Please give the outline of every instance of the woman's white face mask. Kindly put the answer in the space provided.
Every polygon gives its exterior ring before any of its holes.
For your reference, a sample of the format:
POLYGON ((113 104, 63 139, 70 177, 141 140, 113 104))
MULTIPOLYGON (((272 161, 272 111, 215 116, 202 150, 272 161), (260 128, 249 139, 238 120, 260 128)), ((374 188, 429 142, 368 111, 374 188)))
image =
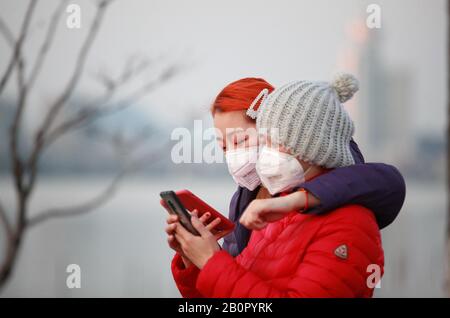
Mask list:
POLYGON ((258 157, 258 146, 252 146, 254 147, 242 148, 238 148, 226 151, 225 156, 228 167, 229 172, 237 184, 250 190, 251 191, 255 189, 261 182, 255 168, 258 157))
POLYGON ((296 158, 290 154, 279 152, 278 150, 265 146, 261 150, 256 166, 256 170, 262 183, 267 189, 271 195, 279 193, 297 186, 305 181, 305 176, 306 174, 312 166, 305 171, 302 166, 296 158))

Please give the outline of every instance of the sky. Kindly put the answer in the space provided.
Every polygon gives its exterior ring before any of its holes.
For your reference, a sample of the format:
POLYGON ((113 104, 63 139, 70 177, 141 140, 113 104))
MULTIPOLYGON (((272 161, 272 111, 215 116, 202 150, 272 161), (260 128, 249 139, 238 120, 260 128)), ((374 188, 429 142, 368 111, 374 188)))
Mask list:
MULTIPOLYGON (((442 135, 446 124, 446 9, 444 0, 399 0, 393 1, 327 0, 279 1, 245 0, 212 1, 204 0, 179 1, 173 0, 117 0, 111 5, 90 55, 83 80, 77 89, 77 94, 98 94, 98 87, 92 78, 101 69, 117 74, 131 55, 160 58, 159 67, 173 63, 180 63, 186 66, 180 75, 162 88, 153 92, 140 101, 138 109, 151 118, 157 117, 161 122, 176 126, 183 118, 205 116, 212 100, 227 83, 243 77, 262 77, 277 86, 296 79, 329 80, 336 69, 339 53, 349 47, 348 30, 349 24, 356 19, 365 19, 367 5, 373 3, 380 4, 382 21, 381 29, 375 30, 380 34, 379 51, 387 68, 403 68, 409 70, 412 78, 410 114, 414 131, 442 135)), ((93 1, 68 1, 81 6, 82 29, 68 29, 65 24, 66 12, 61 20, 51 53, 31 99, 32 103, 27 118, 30 123, 38 122, 43 112, 43 105, 52 100, 66 82, 73 67, 73 60, 85 35, 93 14, 93 1)), ((47 0, 38 2, 38 9, 26 47, 27 58, 32 62, 42 39, 47 21, 57 1, 47 0)), ((16 33, 27 2, 23 0, 0 0, 0 15, 16 33)), ((0 40, 0 72, 11 55, 5 42, 0 40)), ((131 86, 137 85, 153 74, 145 74, 131 86)), ((14 94, 14 80, 8 88, 8 94, 14 94)))

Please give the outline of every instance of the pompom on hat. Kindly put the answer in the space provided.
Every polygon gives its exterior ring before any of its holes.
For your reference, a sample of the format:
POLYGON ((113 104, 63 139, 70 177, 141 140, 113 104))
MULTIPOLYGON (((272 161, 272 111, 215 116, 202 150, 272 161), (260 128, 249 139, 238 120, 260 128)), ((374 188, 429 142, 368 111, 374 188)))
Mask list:
POLYGON ((345 73, 339 73, 335 75, 333 80, 331 84, 336 91, 339 99, 341 103, 344 103, 353 97, 353 96, 359 89, 359 83, 357 79, 353 75, 345 73))
POLYGON ((268 131, 277 131, 275 135, 271 135, 272 141, 289 149, 294 156, 309 163, 330 168, 341 167, 354 164, 354 160, 350 150, 350 141, 354 132, 354 124, 342 104, 350 99, 359 89, 358 81, 352 74, 338 73, 331 82, 295 81, 274 90, 264 101, 257 112, 257 129, 264 129, 268 131))

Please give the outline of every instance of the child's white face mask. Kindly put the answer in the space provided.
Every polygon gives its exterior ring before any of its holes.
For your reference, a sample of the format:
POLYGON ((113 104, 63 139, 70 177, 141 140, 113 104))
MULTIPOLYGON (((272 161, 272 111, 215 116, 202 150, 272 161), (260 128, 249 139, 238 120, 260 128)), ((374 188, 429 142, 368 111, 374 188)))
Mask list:
POLYGON ((279 152, 278 150, 265 146, 261 151, 256 166, 256 170, 260 178, 263 185, 267 188, 271 195, 279 193, 297 186, 305 181, 305 176, 306 174, 312 166, 305 171, 302 166, 296 158, 290 154, 279 152))
POLYGON ((226 151, 225 156, 228 167, 229 172, 237 184, 250 190, 254 190, 261 182, 259 177, 256 171, 255 167, 258 157, 258 145, 253 147, 245 148, 239 148, 226 151))

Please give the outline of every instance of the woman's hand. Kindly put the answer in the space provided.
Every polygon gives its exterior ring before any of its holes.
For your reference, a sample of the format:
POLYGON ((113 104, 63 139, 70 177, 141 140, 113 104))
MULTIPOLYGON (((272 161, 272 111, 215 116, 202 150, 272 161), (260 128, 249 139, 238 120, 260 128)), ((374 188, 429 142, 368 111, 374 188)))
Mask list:
MULTIPOLYGON (((289 213, 294 211, 303 209, 305 205, 306 201, 305 193, 303 192, 297 191, 285 196, 266 199, 256 199, 251 202, 246 209, 240 219, 240 223, 250 230, 259 230, 266 227, 268 223, 274 222, 279 220, 286 216, 289 213)), ((321 202, 311 194, 307 193, 310 208, 317 205, 321 202)))
MULTIPOLYGON (((169 214, 166 221, 167 223, 166 232, 168 236, 167 240, 170 248, 171 248, 182 256, 182 259, 186 268, 193 264, 184 255, 180 245, 175 236, 176 223, 180 221, 177 215, 169 214)), ((217 218, 207 224, 207 221, 208 221, 211 215, 209 212, 205 212, 198 220, 203 224, 206 224, 206 228, 210 231, 214 230, 215 227, 219 224, 221 220, 217 218)), ((191 214, 197 217, 199 211, 193 210, 191 214)))
POLYGON ((183 254, 196 266, 201 269, 214 254, 216 252, 220 249, 215 237, 208 228, 204 226, 199 218, 195 214, 191 218, 192 225, 200 234, 200 236, 195 236, 188 231, 179 223, 175 223, 175 237, 178 242, 183 254))

